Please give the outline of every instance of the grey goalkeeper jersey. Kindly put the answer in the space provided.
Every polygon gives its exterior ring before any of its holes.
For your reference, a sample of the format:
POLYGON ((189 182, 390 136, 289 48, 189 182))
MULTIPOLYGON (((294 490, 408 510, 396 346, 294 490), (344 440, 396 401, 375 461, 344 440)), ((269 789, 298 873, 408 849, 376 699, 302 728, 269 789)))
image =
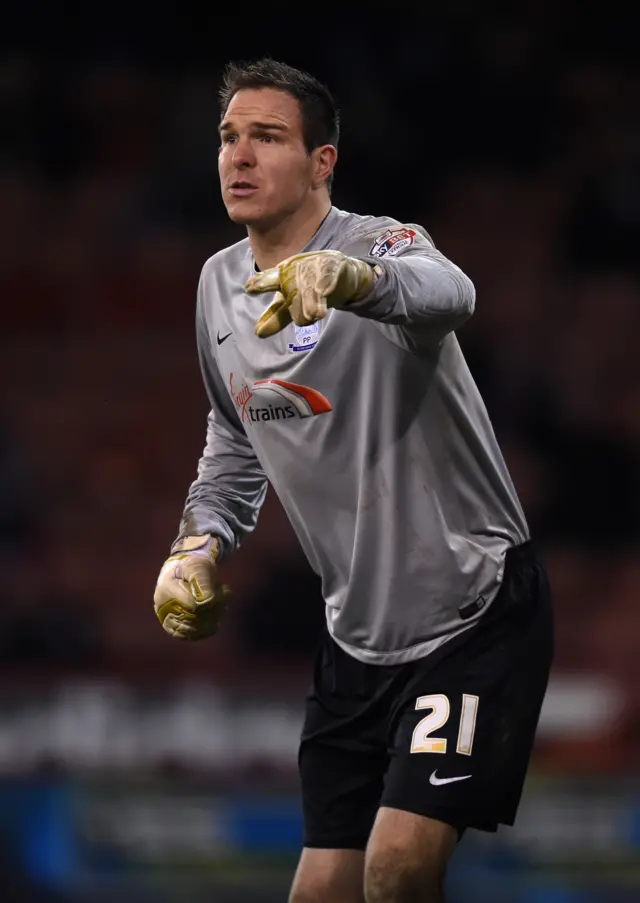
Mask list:
POLYGON ((269 339, 258 339, 253 326, 273 295, 248 295, 243 287, 256 268, 247 238, 208 259, 200 279, 197 306, 197 340, 203 377, 211 405, 205 449, 186 503, 179 536, 211 532, 220 538, 225 556, 236 550, 255 525, 269 480, 279 497, 313 569, 321 576, 329 633, 346 652, 365 663, 392 664, 421 658, 471 625, 488 610, 502 579, 506 549, 528 539, 528 527, 482 401, 453 332, 474 312, 475 287, 462 271, 438 252, 422 227, 382 217, 360 216, 333 208, 303 251, 336 249, 376 264, 379 278, 371 295, 344 310, 331 310, 324 320, 307 327, 290 326, 269 339))

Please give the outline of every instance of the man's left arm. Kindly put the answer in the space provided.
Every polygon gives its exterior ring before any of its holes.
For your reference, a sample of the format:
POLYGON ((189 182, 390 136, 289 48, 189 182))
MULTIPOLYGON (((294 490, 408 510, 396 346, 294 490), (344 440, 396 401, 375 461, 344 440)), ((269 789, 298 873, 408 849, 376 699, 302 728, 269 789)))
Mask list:
POLYGON ((418 226, 394 224, 368 228, 344 237, 334 249, 302 253, 290 257, 274 267, 251 276, 245 287, 249 293, 275 292, 273 300, 256 324, 256 334, 263 339, 282 330, 292 321, 301 327, 326 316, 328 308, 338 308, 377 322, 390 340, 410 350, 435 346, 449 332, 460 326, 474 312, 475 290, 472 282, 458 267, 437 251, 426 234, 418 226))
POLYGON ((395 328, 387 331, 391 338, 397 338, 398 326, 410 345, 418 346, 440 340, 445 334, 458 328, 472 315, 475 305, 475 287, 470 278, 455 264, 438 251, 417 226, 410 224, 375 234, 347 243, 343 253, 364 262, 373 268, 375 279, 370 290, 363 298, 346 303, 344 310, 395 328))

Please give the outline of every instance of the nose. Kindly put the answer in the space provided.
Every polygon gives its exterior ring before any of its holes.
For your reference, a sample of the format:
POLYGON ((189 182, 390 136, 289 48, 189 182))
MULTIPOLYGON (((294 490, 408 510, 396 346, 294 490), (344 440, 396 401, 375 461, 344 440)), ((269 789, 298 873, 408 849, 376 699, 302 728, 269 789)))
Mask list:
POLYGON ((251 168, 255 163, 255 155, 250 141, 241 139, 236 142, 232 158, 233 166, 237 169, 251 168))

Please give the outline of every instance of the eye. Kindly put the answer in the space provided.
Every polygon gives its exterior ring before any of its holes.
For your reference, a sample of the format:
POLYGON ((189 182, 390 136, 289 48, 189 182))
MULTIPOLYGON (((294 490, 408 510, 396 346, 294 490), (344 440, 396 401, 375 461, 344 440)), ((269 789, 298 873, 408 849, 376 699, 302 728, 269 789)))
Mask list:
POLYGON ((229 144, 234 143, 236 139, 235 135, 229 133, 225 133, 222 137, 222 143, 225 144, 229 144))
POLYGON ((274 136, 267 134, 261 136, 259 140, 263 143, 267 143, 268 144, 276 142, 274 136))

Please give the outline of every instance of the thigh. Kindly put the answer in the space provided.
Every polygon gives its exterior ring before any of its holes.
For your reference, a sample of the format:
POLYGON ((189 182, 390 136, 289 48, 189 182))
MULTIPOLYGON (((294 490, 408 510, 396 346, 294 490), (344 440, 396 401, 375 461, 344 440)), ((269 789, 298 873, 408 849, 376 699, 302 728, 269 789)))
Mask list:
POLYGON ((531 754, 540 711, 546 689, 553 651, 551 604, 545 571, 539 564, 526 555, 510 567, 492 613, 468 632, 468 637, 431 669, 426 661, 423 668, 417 667, 396 715, 392 739, 393 753, 382 797, 382 804, 441 820, 455 827, 460 836, 467 826, 494 831, 500 823, 513 824, 531 754))
POLYGON ((381 901, 396 900, 438 900, 448 865, 457 841, 457 831, 448 824, 410 812, 384 807, 380 807, 366 850, 364 882, 367 900, 381 901))
POLYGON ((364 903, 364 852, 353 850, 325 849, 314 849, 304 848, 294 878, 288 903, 364 903))
POLYGON ((394 672, 360 662, 345 654, 326 633, 315 663, 313 685, 307 697, 305 719, 299 753, 299 764, 304 825, 304 845, 310 848, 364 850, 378 809, 388 758, 387 751, 389 695, 394 672))

